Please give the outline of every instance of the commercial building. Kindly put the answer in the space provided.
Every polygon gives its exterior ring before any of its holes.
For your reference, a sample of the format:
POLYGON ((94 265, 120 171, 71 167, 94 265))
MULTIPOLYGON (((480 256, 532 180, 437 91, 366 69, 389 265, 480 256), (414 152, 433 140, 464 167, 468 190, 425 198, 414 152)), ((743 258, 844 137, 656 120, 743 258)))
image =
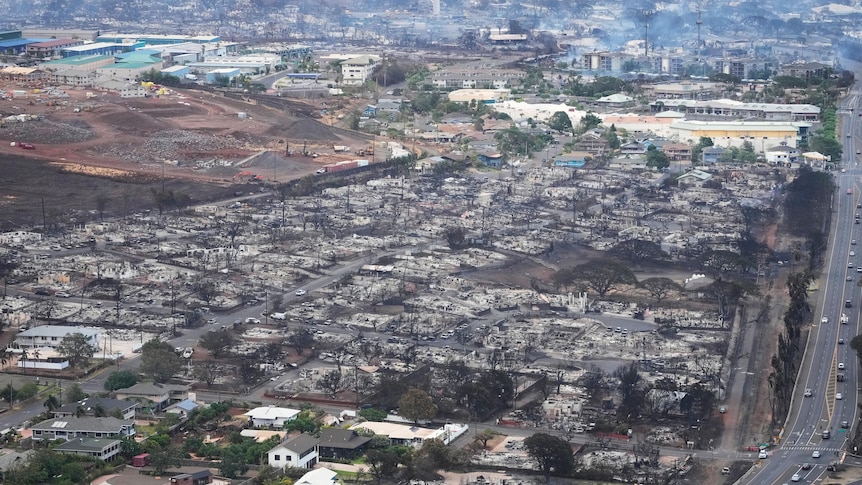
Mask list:
POLYGON ((114 64, 100 68, 96 71, 98 75, 114 79, 128 81, 134 81, 143 74, 155 69, 156 71, 161 70, 163 63, 161 59, 145 51, 137 51, 132 53, 117 56, 117 60, 114 64))
POLYGON ((81 55, 68 57, 43 63, 42 67, 48 71, 55 72, 71 69, 82 71, 88 71, 92 72, 99 68, 112 65, 116 62, 116 58, 111 55, 81 55))
POLYGON ((649 84, 643 85, 642 89, 647 96, 656 98, 679 99, 706 99, 714 96, 721 92, 724 87, 722 83, 718 83, 703 81, 681 81, 679 82, 673 82, 649 84))
POLYGON ((773 121, 805 121, 818 122, 821 109, 814 105, 806 104, 747 103, 729 99, 707 100, 658 99, 650 103, 651 111, 656 113, 671 110, 686 114, 688 119, 699 116, 722 117, 737 119, 759 119, 773 121))
POLYGON ((350 86, 358 86, 364 84, 371 76, 377 63, 376 58, 369 56, 358 56, 341 62, 342 76, 342 84, 350 86))
POLYGON ((21 30, 20 37, 59 39, 78 39, 84 42, 93 42, 99 34, 99 30, 65 29, 37 28, 29 28, 21 30))
POLYGON ((232 82, 237 76, 240 76, 241 72, 239 69, 214 69, 214 70, 207 72, 205 79, 207 83, 213 84, 218 83, 220 79, 226 79, 228 83, 232 82))
POLYGON ((519 70, 492 68, 485 68, 480 65, 469 69, 447 70, 436 71, 432 75, 431 82, 435 87, 447 89, 500 89, 508 87, 524 78, 526 73, 519 70))
POLYGON ((15 38, 17 39, 12 39, 0 41, 0 54, 9 55, 17 55, 25 53, 28 46, 35 43, 47 42, 53 39, 43 38, 15 38))
POLYGON ((795 147, 799 143, 807 140, 812 124, 805 122, 732 121, 718 122, 678 120, 669 127, 670 131, 677 140, 698 140, 702 137, 710 137, 716 146, 730 147, 735 146, 741 148, 746 141, 752 143, 758 152, 764 152, 766 147, 785 143, 789 146, 795 147))
POLYGON ((46 58, 59 57, 63 48, 78 46, 84 44, 83 40, 69 39, 58 39, 44 42, 38 42, 27 45, 26 50, 27 54, 33 57, 42 59, 46 58))
POLYGON ((586 70, 604 72, 620 72, 624 71, 624 67, 627 62, 634 60, 634 56, 629 54, 614 52, 592 52, 581 55, 581 68, 586 70))
POLYGON ((61 49, 61 55, 64 57, 70 57, 86 55, 96 55, 103 56, 108 55, 110 56, 133 51, 135 46, 128 44, 101 42, 96 42, 61 49))
POLYGON ((478 103, 491 104, 504 101, 510 99, 512 92, 508 89, 458 89, 447 94, 449 101, 456 102, 467 103, 474 102, 478 103))
POLYGON ((168 75, 176 77, 182 79, 187 75, 191 73, 188 66, 177 65, 175 66, 166 67, 161 70, 162 75, 168 75))
POLYGON ((221 40, 219 35, 165 35, 143 34, 133 34, 105 33, 97 37, 97 42, 110 43, 140 44, 159 45, 189 43, 203 44, 219 42, 221 40))
POLYGON ((40 69, 29 67, 8 66, 0 69, 0 79, 16 81, 35 81, 45 77, 45 73, 40 69))

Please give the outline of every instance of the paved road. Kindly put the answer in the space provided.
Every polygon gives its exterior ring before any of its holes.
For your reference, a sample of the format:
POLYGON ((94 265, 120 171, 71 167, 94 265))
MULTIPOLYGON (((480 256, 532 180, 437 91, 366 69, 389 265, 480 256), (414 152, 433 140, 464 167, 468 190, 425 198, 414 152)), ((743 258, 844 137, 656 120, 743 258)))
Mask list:
POLYGON ((857 84, 854 92, 844 101, 841 134, 846 172, 836 173, 837 191, 833 199, 833 224, 824 273, 820 281, 821 295, 799 378, 780 447, 766 460, 737 483, 744 484, 782 484, 788 482, 798 473, 799 483, 812 483, 824 479, 827 463, 841 458, 849 436, 857 425, 857 401, 858 366, 849 342, 859 331, 859 310, 862 300, 857 283, 862 277, 856 268, 862 263, 862 257, 849 255, 861 247, 853 244, 853 240, 862 242, 862 224, 854 224, 854 215, 862 212, 857 206, 860 202, 860 178, 862 171, 855 154, 862 131, 860 92, 857 84), (850 319, 847 325, 839 323, 843 313, 850 319), (802 462, 815 465, 809 470, 801 470, 802 462), (843 383, 836 380, 839 372, 847 377, 843 383), (841 424, 845 420, 852 429, 842 429, 841 424), (831 433, 830 439, 823 439, 824 430, 831 433), (823 455, 819 458, 812 458, 815 450, 823 455), (810 389, 812 397, 805 397, 806 389, 810 389), (821 324, 821 318, 826 318, 827 323, 821 324), (849 300, 851 307, 844 305, 849 300))

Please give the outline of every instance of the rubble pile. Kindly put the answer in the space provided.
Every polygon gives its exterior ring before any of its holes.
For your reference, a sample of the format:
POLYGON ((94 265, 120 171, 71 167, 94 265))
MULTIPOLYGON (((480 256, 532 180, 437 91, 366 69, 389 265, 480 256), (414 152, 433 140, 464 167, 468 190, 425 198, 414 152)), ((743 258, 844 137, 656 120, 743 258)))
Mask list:
POLYGON ((68 122, 32 118, 24 122, 20 121, 11 123, 4 119, 0 131, 0 137, 42 144, 60 144, 84 142, 95 138, 95 134, 86 123, 72 121, 68 122))

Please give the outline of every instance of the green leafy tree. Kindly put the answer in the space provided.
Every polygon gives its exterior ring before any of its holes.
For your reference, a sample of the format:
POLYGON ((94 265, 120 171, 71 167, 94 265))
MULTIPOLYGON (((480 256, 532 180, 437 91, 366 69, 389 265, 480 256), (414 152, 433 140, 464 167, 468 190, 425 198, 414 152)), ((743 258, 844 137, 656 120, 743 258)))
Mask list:
POLYGON ((402 397, 399 401, 399 411, 401 415, 415 423, 421 420, 432 420, 436 415, 438 410, 432 399, 426 392, 416 388, 410 388, 402 397))
POLYGON ((174 349, 170 344, 154 339, 144 344, 141 351, 141 361, 140 372, 148 376, 157 382, 162 383, 168 381, 173 375, 179 371, 182 365, 181 358, 175 353, 174 349))
POLYGON ((523 131, 515 126, 512 126, 504 130, 501 130, 494 134, 494 138, 500 151, 508 156, 528 156, 532 153, 544 149, 550 141, 552 137, 544 133, 534 135, 523 131))
POLYGON ((73 333, 64 337, 57 349, 58 353, 68 359, 70 367, 74 368, 78 368, 87 366, 91 358, 99 349, 95 346, 90 344, 88 337, 80 333, 73 333))
POLYGON ((161 475, 170 468, 175 467, 180 465, 180 451, 171 447, 166 447, 166 448, 158 450, 150 454, 149 465, 157 475, 161 475))
POLYGON ((389 414, 385 411, 380 409, 374 408, 369 408, 358 411, 359 416, 367 420, 367 421, 380 422, 384 421, 389 414))
POLYGON ((209 331, 200 338, 199 344, 205 349, 209 351, 213 358, 219 358, 225 354, 230 348, 236 344, 236 339, 232 332, 226 331, 209 331))
POLYGON ((285 424, 285 428, 289 431, 298 431, 310 434, 316 434, 320 429, 321 423, 317 420, 308 412, 303 412, 294 419, 286 423, 285 424))
POLYGON ((74 383, 65 390, 63 394, 64 400, 66 404, 77 402, 82 400, 86 398, 87 394, 83 391, 78 383, 74 383))
POLYGON ((248 462, 244 453, 240 450, 230 446, 224 450, 219 466, 219 470, 222 476, 232 479, 238 478, 248 470, 248 462))
POLYGON ((596 128, 601 125, 601 120, 598 116, 591 112, 587 112, 581 119, 579 123, 579 132, 583 133, 592 129, 596 128))
POLYGON ((667 168, 670 166, 670 160, 668 156, 654 145, 650 145, 647 150, 646 157, 646 166, 649 167, 659 169, 659 170, 667 168))
POLYGON ((696 164, 702 162, 702 152, 704 148, 711 147, 714 145, 712 138, 708 137, 700 137, 699 141, 695 146, 692 151, 692 162, 696 164))
POLYGON ((552 114, 547 123, 548 127, 555 131, 562 132, 568 132, 572 131, 573 127, 571 120, 567 113, 563 111, 558 111, 552 114))
POLYGON ((572 472, 574 468, 574 459, 571 445, 562 438, 544 433, 537 433, 532 435, 524 440, 524 446, 528 454, 538 463, 540 471, 547 477, 551 475, 560 476, 569 476, 572 472))
POLYGON ((103 388, 107 391, 113 391, 120 389, 131 387, 137 383, 137 377, 135 373, 127 370, 122 370, 120 371, 116 371, 110 374, 103 384, 103 388))
POLYGON ((366 455, 366 462, 369 466, 369 470, 372 476, 376 479, 379 485, 384 478, 390 478, 394 476, 397 471, 400 460, 397 452, 390 447, 385 449, 372 449, 366 455))

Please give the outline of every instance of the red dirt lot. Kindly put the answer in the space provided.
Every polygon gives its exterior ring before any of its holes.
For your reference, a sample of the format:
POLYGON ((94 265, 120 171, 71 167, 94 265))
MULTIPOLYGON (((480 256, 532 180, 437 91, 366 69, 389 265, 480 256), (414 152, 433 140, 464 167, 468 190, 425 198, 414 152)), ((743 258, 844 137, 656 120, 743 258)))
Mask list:
MULTIPOLYGON (((221 183, 249 167, 239 167, 239 162, 264 150, 272 150, 284 154, 284 142, 288 143, 294 154, 304 147, 310 152, 326 153, 335 144, 363 146, 365 141, 347 139, 315 120, 291 115, 285 110, 278 110, 247 102, 225 98, 215 93, 186 90, 171 91, 160 97, 124 99, 117 96, 70 88, 60 88, 69 97, 50 97, 44 93, 28 95, 27 99, 0 99, 0 117, 22 114, 37 115, 41 119, 17 123, 4 123, 0 128, 0 155, 113 169, 125 172, 161 176, 163 170, 168 177, 221 183), (11 146, 11 142, 24 142, 36 145, 33 151, 11 146)), ((279 181, 312 173, 321 165, 330 162, 330 157, 317 158, 293 156, 285 160, 285 170, 272 171, 279 181)), ((10 91, 21 86, 0 85, 10 91)))

